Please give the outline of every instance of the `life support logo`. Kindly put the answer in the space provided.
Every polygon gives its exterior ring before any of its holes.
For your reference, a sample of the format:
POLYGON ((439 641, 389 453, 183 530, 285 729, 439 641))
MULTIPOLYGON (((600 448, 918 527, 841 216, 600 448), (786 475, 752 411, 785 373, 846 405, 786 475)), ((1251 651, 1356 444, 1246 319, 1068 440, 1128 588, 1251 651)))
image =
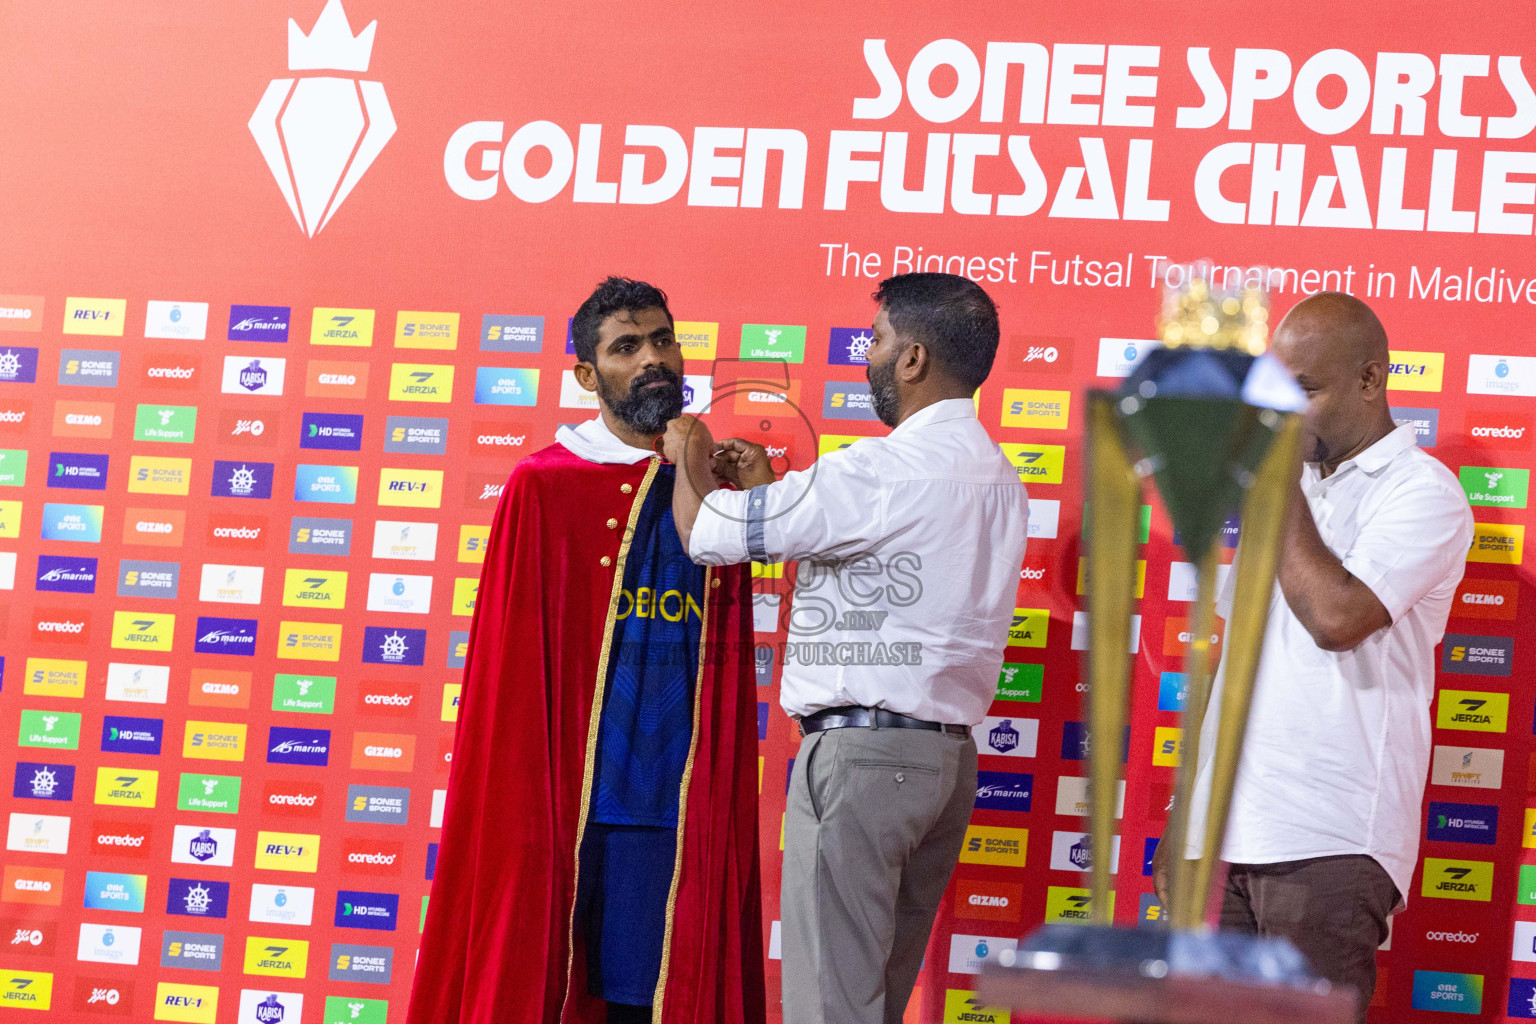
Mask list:
MULTIPOLYGON (((328 76, 273 79, 247 124, 293 216, 310 238, 326 225, 395 132, 396 126, 382 83, 328 76)), ((362 74, 368 69, 377 22, 371 22, 354 38, 340 0, 329 0, 308 36, 291 18, 288 23, 288 66, 290 71, 329 70, 362 74)))

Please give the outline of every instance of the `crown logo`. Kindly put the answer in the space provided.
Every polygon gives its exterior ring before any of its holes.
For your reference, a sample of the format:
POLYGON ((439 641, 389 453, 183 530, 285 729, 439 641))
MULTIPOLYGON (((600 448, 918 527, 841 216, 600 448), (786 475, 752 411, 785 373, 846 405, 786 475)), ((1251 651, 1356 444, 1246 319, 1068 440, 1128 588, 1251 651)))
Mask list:
POLYGON ((365 72, 369 66, 377 21, 371 22, 354 38, 340 0, 329 0, 308 36, 304 34, 295 20, 288 20, 288 65, 290 71, 325 70, 365 72))
MULTIPOLYGON (((324 228, 393 135, 397 126, 381 82, 322 74, 272 80, 247 125, 294 218, 309 238, 324 228)), ((288 22, 288 64, 290 72, 320 71, 362 73, 368 69, 377 23, 371 22, 354 37, 340 0, 329 0, 307 36, 291 18, 288 22)))

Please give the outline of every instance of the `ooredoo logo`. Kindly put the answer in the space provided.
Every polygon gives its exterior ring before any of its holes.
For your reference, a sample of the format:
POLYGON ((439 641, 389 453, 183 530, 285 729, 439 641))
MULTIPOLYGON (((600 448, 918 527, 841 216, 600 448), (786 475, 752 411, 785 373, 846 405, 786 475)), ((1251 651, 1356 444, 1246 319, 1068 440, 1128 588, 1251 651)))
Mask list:
POLYGON ((1533 419, 1530 414, 1518 412, 1493 412, 1481 410, 1469 410, 1466 414, 1465 425, 1467 435, 1472 447, 1507 450, 1530 450, 1533 442, 1533 419))
POLYGON ((346 873, 372 875, 399 875, 402 869, 404 842, 352 837, 346 840, 343 849, 343 869, 346 873))
POLYGON ((315 783, 297 782, 289 780, 272 780, 267 783, 264 795, 263 812, 277 817, 296 818, 320 818, 323 808, 323 787, 315 783))
MULTIPOLYGON (((396 126, 382 83, 328 75, 317 77, 273 79, 247 124, 300 228, 311 238, 326 225, 395 132, 396 126)), ((291 18, 288 23, 288 65, 290 72, 323 70, 360 73, 368 69, 377 22, 371 22, 354 38, 340 0, 329 0, 308 36, 291 18)))
POLYGON ((92 827, 93 835, 90 845, 91 851, 100 856, 142 859, 149 857, 152 834, 151 826, 122 821, 97 820, 92 827))
POLYGON ((360 683, 356 712, 360 714, 372 716, 405 717, 414 717, 419 695, 417 684, 410 682, 365 681, 360 683))

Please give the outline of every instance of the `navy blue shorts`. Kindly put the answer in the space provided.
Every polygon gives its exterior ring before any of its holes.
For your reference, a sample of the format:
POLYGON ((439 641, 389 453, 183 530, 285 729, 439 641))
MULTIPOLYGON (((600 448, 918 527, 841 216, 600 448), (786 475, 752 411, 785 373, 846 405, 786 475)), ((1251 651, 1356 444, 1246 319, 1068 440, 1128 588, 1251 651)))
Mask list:
POLYGON ((674 829, 588 823, 583 844, 577 913, 586 941, 589 994, 607 1001, 644 1006, 652 1003, 660 969, 664 940, 666 910, 675 865, 676 835, 674 829))

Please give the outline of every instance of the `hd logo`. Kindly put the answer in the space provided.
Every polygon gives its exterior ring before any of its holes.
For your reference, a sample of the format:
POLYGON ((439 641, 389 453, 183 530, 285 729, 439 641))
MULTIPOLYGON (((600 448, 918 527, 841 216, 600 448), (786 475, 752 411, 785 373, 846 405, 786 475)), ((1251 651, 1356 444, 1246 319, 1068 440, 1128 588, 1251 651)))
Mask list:
POLYGON ((1490 902, 1493 873, 1493 862, 1451 860, 1425 857, 1423 870, 1422 895, 1426 897, 1486 902, 1490 902))
POLYGON ((1509 695, 1500 693, 1441 689, 1438 695, 1437 728, 1501 733, 1507 730, 1509 695))

